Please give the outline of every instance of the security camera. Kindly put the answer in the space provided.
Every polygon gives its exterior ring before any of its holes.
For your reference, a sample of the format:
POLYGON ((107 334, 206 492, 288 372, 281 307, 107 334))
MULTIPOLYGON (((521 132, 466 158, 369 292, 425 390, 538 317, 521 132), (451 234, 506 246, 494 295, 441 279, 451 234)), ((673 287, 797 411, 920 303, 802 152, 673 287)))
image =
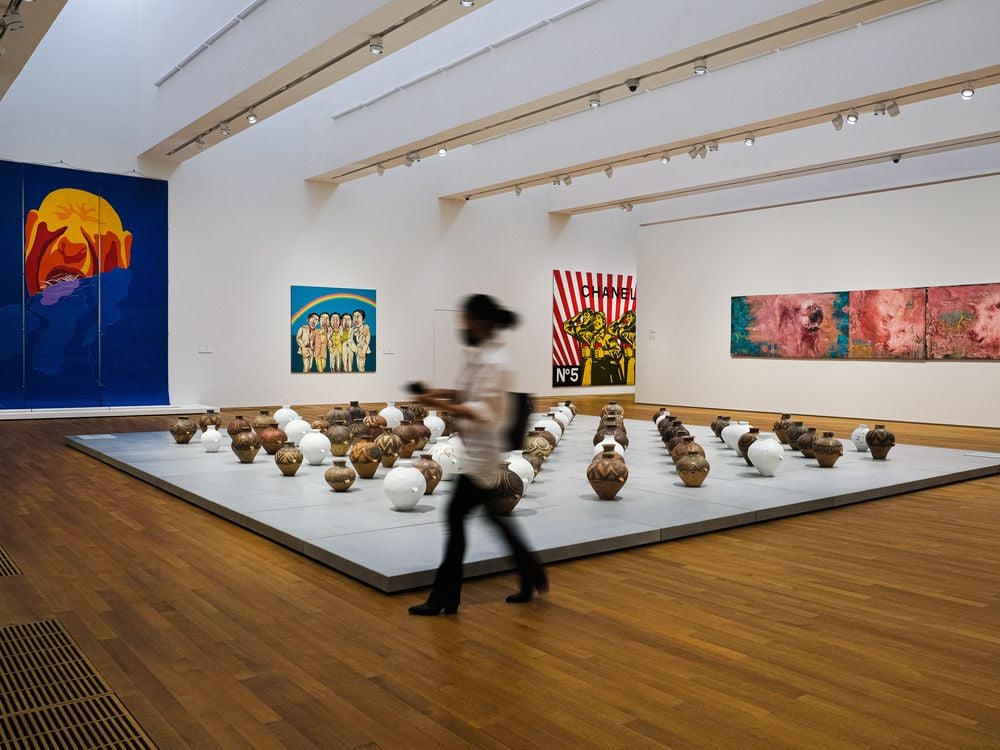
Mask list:
POLYGON ((636 78, 629 78, 626 82, 626 86, 630 92, 634 92, 638 89, 639 85, 639 80, 636 78))
POLYGON ((897 153, 898 154, 893 154, 891 158, 893 163, 897 165, 900 161, 902 155, 897 153))

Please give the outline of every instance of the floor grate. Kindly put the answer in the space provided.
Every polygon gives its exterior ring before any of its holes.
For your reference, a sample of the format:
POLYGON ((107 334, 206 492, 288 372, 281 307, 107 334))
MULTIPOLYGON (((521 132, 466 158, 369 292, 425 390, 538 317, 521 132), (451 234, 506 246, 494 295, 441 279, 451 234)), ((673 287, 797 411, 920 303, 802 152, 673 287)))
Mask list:
POLYGON ((155 748, 138 724, 85 657, 59 622, 54 619, 0 628, 0 750, 31 748, 155 748))
POLYGON ((21 575, 22 573, 14 561, 2 546, 0 546, 0 577, 21 575))

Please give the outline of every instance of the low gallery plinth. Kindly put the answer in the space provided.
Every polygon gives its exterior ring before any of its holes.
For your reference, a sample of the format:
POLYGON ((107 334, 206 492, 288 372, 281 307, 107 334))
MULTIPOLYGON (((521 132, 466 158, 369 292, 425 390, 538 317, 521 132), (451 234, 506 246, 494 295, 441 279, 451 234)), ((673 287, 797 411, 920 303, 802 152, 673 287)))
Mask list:
MULTIPOLYGON (((708 427, 688 427, 706 452, 712 471, 701 488, 687 488, 680 480, 650 420, 625 420, 631 445, 626 454, 630 479, 614 501, 599 500, 585 479, 599 419, 579 415, 513 513, 543 560, 550 562, 643 545, 892 495, 1000 473, 1000 454, 903 445, 896 445, 885 462, 856 451, 846 438, 844 455, 833 469, 825 469, 788 448, 776 477, 763 477, 713 435, 708 427)), ((177 445, 165 428, 162 432, 66 436, 69 445, 202 508, 388 593, 429 585, 441 557, 445 524, 444 512, 453 482, 443 482, 408 514, 393 510, 382 489, 383 467, 372 480, 359 479, 347 493, 332 493, 323 476, 328 466, 303 465, 295 477, 283 477, 270 456, 260 453, 253 464, 239 464, 226 439, 219 454, 205 453, 196 437, 187 445, 177 445)), ((513 561, 485 518, 478 513, 469 519, 465 575, 474 576, 514 569, 513 561)))

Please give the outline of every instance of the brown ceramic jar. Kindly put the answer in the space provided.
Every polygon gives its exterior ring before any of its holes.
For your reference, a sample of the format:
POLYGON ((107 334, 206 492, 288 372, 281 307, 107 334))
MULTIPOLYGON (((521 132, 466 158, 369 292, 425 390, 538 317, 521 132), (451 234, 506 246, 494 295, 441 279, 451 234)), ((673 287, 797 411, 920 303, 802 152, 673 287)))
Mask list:
POLYGON ((683 437, 681 442, 677 444, 671 453, 671 457, 675 464, 685 455, 693 454, 705 456, 705 452, 702 446, 698 444, 693 436, 688 435, 683 437))
POLYGON ((748 456, 747 451, 751 444, 759 438, 759 428, 751 427, 748 432, 741 435, 737 444, 737 450, 739 454, 745 461, 747 465, 752 467, 753 465, 748 456))
POLYGON ((685 485, 689 487, 700 487, 709 473, 710 469, 709 463, 705 457, 695 453, 683 456, 677 461, 676 466, 677 473, 685 485))
POLYGON ((802 434, 797 438, 796 447, 805 457, 810 458, 814 457, 812 446, 817 436, 815 427, 809 427, 806 432, 802 434))
POLYGON ((251 427, 259 435, 268 427, 277 427, 278 425, 277 420, 272 417, 268 410, 259 410, 258 415, 254 417, 251 423, 251 427))
POLYGON ((349 457, 352 464, 359 477, 365 479, 370 479, 374 477, 380 463, 382 455, 380 449, 373 441, 363 440, 355 443, 351 446, 349 457))
POLYGON ((816 438, 813 442, 812 448, 814 456, 821 467, 826 468, 832 468, 837 461, 843 454, 843 446, 840 440, 834 437, 834 432, 824 432, 822 437, 816 438))
POLYGON ((866 435, 865 439, 873 458, 877 460, 884 460, 891 449, 895 444, 895 438, 893 433, 887 430, 885 424, 877 424, 874 430, 870 430, 866 435))
POLYGON ((169 431, 173 438, 177 444, 187 444, 198 431, 198 425, 186 415, 182 415, 177 417, 176 421, 170 426, 169 431))
POLYGON ((596 494, 603 500, 613 500, 624 485, 628 478, 628 469, 624 460, 614 449, 612 444, 605 444, 601 453, 594 457, 587 469, 586 474, 588 481, 596 494))
POLYGON ((503 461, 499 466, 496 484, 492 489, 490 503, 494 512, 500 515, 510 515, 522 497, 524 492, 523 482, 518 474, 509 468, 509 462, 503 461))
POLYGON ((244 427, 252 428, 251 424, 241 415, 237 415, 227 426, 227 431, 232 439, 237 433, 241 432, 244 427))
POLYGON ((335 457, 342 457, 346 456, 351 444, 351 437, 350 432, 345 422, 341 421, 336 421, 324 432, 331 443, 331 455, 335 457))
POLYGON ((294 476, 303 462, 304 457, 300 449, 294 445, 292 441, 288 441, 275 453, 275 463, 284 476, 294 476))
POLYGON ((232 438, 231 448, 236 455, 240 463, 248 464, 253 462, 261 447, 261 442, 259 437, 248 424, 232 438))
POLYGON ((425 495, 431 495, 440 482, 443 476, 443 470, 440 464, 434 460, 431 454, 427 453, 422 453, 417 460, 413 462, 412 467, 421 472, 426 482, 426 486, 425 495))
POLYGON ((381 463, 384 468, 392 468, 398 459, 402 444, 401 438, 387 429, 375 438, 374 442, 382 452, 381 463))
POLYGON ((347 492, 356 480, 357 476, 355 470, 347 465, 347 459, 340 458, 333 460, 333 465, 324 474, 324 478, 334 492, 347 492))
POLYGON ((268 455, 275 455, 276 453, 287 440, 287 436, 285 432, 276 426, 264 428, 259 435, 262 447, 268 455))
POLYGON ((781 415, 781 417, 773 424, 772 431, 774 432, 780 443, 787 444, 786 433, 787 429, 792 425, 791 415, 786 413, 781 415))
POLYGON ((199 419, 199 425, 202 431, 207 431, 207 427, 210 425, 214 425, 217 429, 222 427, 222 418, 214 409, 210 409, 199 419))

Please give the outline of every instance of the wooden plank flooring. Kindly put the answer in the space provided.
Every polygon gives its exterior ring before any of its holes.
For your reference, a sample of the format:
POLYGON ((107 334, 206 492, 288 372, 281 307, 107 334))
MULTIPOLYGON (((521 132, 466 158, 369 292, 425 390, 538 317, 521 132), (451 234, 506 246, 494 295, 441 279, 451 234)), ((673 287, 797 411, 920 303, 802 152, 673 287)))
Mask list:
MULTIPOLYGON (((169 417, 0 423, 1 543, 24 574, 0 578, 0 626, 57 616, 151 738, 162 748, 398 748, 402 747, 549 748, 998 748, 1000 743, 1000 476, 552 566, 550 596, 520 608, 502 602, 515 585, 511 574, 470 581, 458 617, 413 618, 405 611, 420 595, 385 596, 64 446, 61 435, 166 428, 169 417)), ((998 430, 892 423, 899 441, 1000 452, 998 430)), ((809 420, 845 436, 856 424, 846 420, 809 420)), ((672 407, 683 418, 704 425, 716 413, 672 407)), ((630 416, 645 417, 654 411, 622 397, 630 416)), ((769 427, 775 415, 736 414, 769 427)), ((591 414, 605 399, 576 399, 591 414)))

